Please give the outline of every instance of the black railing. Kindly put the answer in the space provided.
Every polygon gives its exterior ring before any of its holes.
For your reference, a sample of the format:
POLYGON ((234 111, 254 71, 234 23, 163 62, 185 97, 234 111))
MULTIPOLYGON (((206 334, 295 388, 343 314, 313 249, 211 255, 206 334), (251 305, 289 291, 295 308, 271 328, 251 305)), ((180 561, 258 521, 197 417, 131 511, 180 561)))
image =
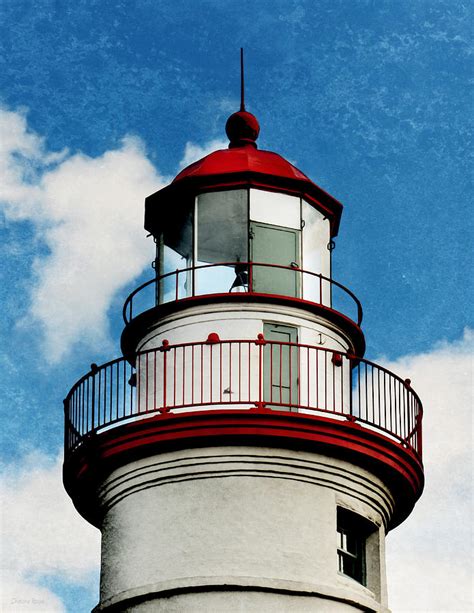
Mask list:
POLYGON ((226 262, 214 264, 207 264, 179 269, 166 273, 139 286, 126 299, 123 309, 123 317, 126 324, 139 314, 160 304, 206 295, 229 293, 239 291, 251 294, 271 294, 297 298, 335 310, 342 313, 360 326, 363 315, 361 304, 357 298, 348 288, 324 275, 301 269, 296 266, 283 266, 272 264, 252 262, 226 262), (280 280, 292 287, 288 292, 272 286, 271 280, 266 282, 260 280, 262 269, 270 271, 280 271, 280 280))
POLYGON ((422 404, 407 380, 403 380, 386 369, 372 362, 332 350, 309 345, 266 341, 261 334, 256 340, 220 340, 216 334, 211 334, 205 342, 171 345, 165 340, 160 347, 138 354, 135 369, 124 359, 114 360, 100 367, 93 365, 91 371, 76 383, 65 400, 65 447, 66 457, 91 435, 125 422, 171 412, 235 409, 244 410, 283 410, 353 421, 397 441, 421 458, 422 445, 421 434, 422 404))

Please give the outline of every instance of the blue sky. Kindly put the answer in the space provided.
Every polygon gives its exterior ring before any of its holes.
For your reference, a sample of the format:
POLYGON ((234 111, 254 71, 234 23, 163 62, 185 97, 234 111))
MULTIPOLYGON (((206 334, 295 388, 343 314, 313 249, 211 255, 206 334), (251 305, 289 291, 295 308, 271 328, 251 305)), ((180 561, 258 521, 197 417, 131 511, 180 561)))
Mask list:
MULTIPOLYGON (((453 406, 469 402, 465 388, 472 335, 472 142, 472 6, 459 0, 357 0, 305 1, 279 0, 67 1, 5 0, 1 7, 0 125, 4 135, 0 146, 2 233, 0 248, 2 263, 0 342, 2 346, 2 452, 12 513, 29 515, 23 500, 30 495, 32 465, 42 481, 54 489, 55 461, 62 444, 62 398, 92 362, 103 362, 118 355, 122 304, 130 289, 151 275, 152 243, 141 229, 144 197, 166 183, 182 165, 224 141, 224 120, 238 107, 238 48, 246 49, 247 106, 261 121, 260 147, 281 153, 345 205, 334 261, 334 277, 352 289, 363 303, 368 357, 417 371, 441 420, 453 406), (459 375, 461 391, 457 399, 451 381, 459 375), (451 385, 439 381, 449 374, 451 385)), ((54 560, 23 553, 30 562, 15 566, 19 594, 36 589, 54 610, 87 611, 97 602, 96 540, 89 534, 92 552, 81 567, 59 553, 54 560)), ((431 454, 434 483, 442 483, 452 458, 465 458, 465 438, 446 455, 431 454)), ((402 577, 403 545, 394 546, 393 576, 402 577)), ((460 476, 450 510, 462 508, 465 484, 460 476)), ((421 554, 436 555, 420 537, 421 554)), ((463 412, 454 431, 465 431, 463 412)), ((450 610, 464 610, 467 596, 450 610)), ((403 610, 403 601, 395 598, 394 609, 403 610)), ((427 599, 418 606, 434 611, 427 599)), ((436 418, 426 427, 438 431, 436 418)))

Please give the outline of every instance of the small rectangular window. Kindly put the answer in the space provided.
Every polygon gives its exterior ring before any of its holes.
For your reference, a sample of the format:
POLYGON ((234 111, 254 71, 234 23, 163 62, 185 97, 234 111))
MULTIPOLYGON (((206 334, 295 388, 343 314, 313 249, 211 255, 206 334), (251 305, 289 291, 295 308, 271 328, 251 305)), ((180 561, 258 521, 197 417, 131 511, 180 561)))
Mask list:
POLYGON ((337 510, 337 544, 338 566, 339 572, 351 578, 365 586, 367 585, 366 568, 366 544, 368 536, 374 529, 371 523, 363 517, 346 509, 339 507, 337 510))

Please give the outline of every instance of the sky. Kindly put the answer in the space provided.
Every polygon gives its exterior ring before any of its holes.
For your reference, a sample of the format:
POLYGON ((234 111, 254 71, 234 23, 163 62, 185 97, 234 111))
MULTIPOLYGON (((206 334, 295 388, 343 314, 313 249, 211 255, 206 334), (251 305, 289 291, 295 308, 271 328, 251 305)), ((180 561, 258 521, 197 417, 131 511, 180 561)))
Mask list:
POLYGON ((0 138, 1 378, 3 611, 87 612, 98 602, 99 535, 75 511, 62 488, 60 471, 63 439, 62 398, 93 361, 99 364, 120 355, 121 309, 128 292, 152 275, 153 244, 143 229, 143 199, 170 181, 182 167, 212 150, 225 147, 224 121, 239 105, 239 47, 246 48, 246 106, 260 121, 259 147, 280 153, 345 205, 333 261, 333 277, 351 289, 363 303, 367 356, 409 379, 424 402, 425 492, 409 519, 386 538, 389 602, 393 611, 472 611, 470 575, 472 536, 472 279, 472 150, 473 4, 457 0, 7 0, 0 3, 0 138))

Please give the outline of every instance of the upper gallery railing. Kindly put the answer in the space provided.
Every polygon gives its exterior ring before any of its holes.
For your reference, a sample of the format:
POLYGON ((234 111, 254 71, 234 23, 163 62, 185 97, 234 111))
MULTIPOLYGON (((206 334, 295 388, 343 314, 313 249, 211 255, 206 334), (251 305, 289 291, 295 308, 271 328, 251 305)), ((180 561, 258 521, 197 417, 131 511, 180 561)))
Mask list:
POLYGON ((298 298, 327 307, 342 313, 360 326, 362 319, 362 307, 356 296, 348 289, 341 284, 321 274, 301 269, 296 266, 284 266, 272 264, 252 262, 226 262, 214 264, 205 264, 172 271, 151 280, 139 286, 126 299, 123 309, 123 317, 126 324, 139 314, 160 304, 198 296, 239 292, 251 294, 270 294, 298 298))
POLYGON ((160 347, 137 354, 136 369, 124 359, 117 359, 101 366, 92 365, 92 369, 74 385, 65 400, 65 447, 66 457, 92 434, 124 422, 167 413, 225 409, 290 411, 353 421, 398 442, 421 458, 421 433, 422 405, 409 380, 404 380, 375 363, 319 346, 268 341, 260 334, 256 340, 220 340, 216 334, 210 334, 207 341, 172 345, 165 340, 160 347))

